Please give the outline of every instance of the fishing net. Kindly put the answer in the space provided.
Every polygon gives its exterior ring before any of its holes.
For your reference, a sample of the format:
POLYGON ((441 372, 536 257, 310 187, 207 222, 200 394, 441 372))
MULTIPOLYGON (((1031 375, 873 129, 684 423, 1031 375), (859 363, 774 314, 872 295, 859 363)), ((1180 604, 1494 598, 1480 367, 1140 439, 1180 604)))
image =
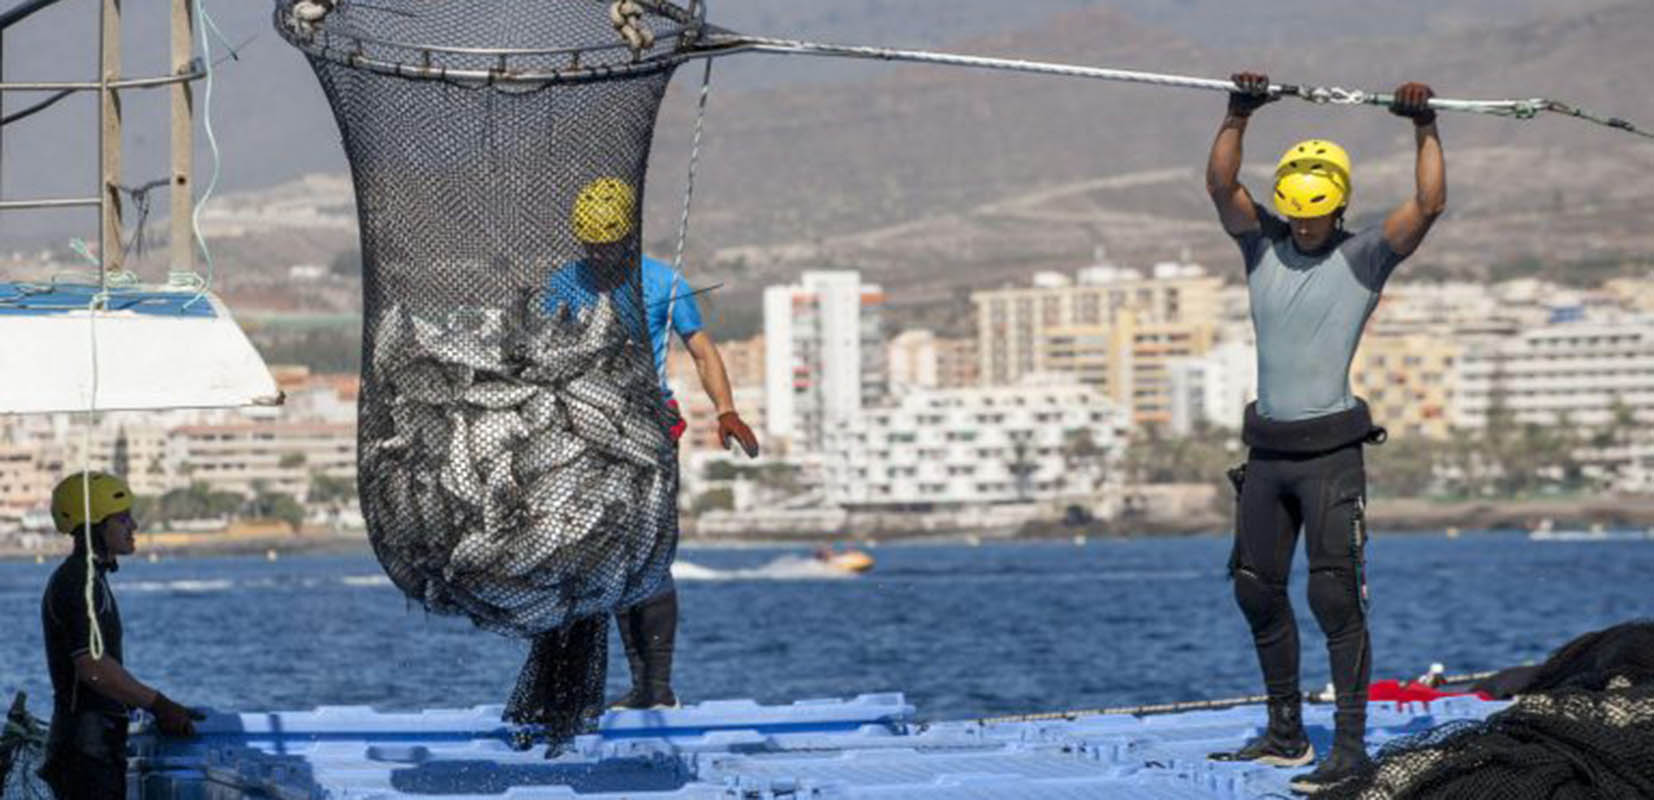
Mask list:
POLYGON ((1480 722, 1457 722, 1390 743, 1380 753, 1375 766, 1359 780, 1322 794, 1327 797, 1372 800, 1388 798, 1556 798, 1566 800, 1654 797, 1654 623, 1634 622, 1582 636, 1555 652, 1546 663, 1524 675, 1524 687, 1512 706, 1480 722))
POLYGON ((644 177, 658 105, 684 49, 699 31, 698 11, 652 2, 480 0, 277 0, 275 22, 282 35, 306 54, 334 111, 354 178, 363 258, 363 380, 359 408, 359 482, 363 511, 374 552, 397 587, 432 612, 466 616, 484 629, 536 640, 506 713, 511 720, 546 724, 552 737, 566 736, 601 702, 607 643, 605 613, 645 600, 663 583, 676 545, 676 459, 643 309, 638 242, 644 177))

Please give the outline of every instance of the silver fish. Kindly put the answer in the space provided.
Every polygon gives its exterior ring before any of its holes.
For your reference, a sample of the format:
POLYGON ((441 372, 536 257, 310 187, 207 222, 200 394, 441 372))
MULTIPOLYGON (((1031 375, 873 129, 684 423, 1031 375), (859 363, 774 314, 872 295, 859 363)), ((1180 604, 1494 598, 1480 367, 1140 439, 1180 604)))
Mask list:
POLYGON ((400 397, 423 404, 444 406, 455 402, 459 395, 451 386, 447 377, 439 367, 426 361, 409 365, 394 376, 393 380, 400 397))
POLYGON ((370 364, 374 373, 381 376, 393 374, 406 365, 414 357, 412 335, 407 320, 399 305, 393 305, 380 315, 378 323, 373 335, 374 345, 370 364))
POLYGON ((452 433, 447 458, 441 469, 440 481, 442 486, 456 499, 468 504, 476 504, 482 497, 481 484, 471 459, 467 436, 468 426, 463 414, 454 413, 449 416, 452 433))
POLYGON ((469 415, 468 421, 470 456, 473 463, 493 462, 506 453, 508 448, 529 434, 529 429, 520 416, 515 412, 506 410, 485 410, 469 415))
POLYGON ((574 432, 593 446, 609 452, 615 452, 624 444, 620 437, 619 430, 606 414, 597 408, 583 401, 577 400, 570 394, 566 399, 572 428, 574 432))
POLYGON ((533 430, 544 430, 550 428, 567 428, 567 415, 561 407, 555 394, 548 390, 538 390, 522 404, 521 411, 525 423, 533 430))
POLYGON ((567 466, 587 450, 585 443, 577 436, 566 430, 549 429, 534 435, 515 453, 515 465, 519 476, 530 481, 537 479, 552 470, 567 466))
POLYGON ((471 385, 463 394, 463 401, 472 405, 490 409, 509 409, 518 407, 538 393, 534 386, 495 381, 471 385))

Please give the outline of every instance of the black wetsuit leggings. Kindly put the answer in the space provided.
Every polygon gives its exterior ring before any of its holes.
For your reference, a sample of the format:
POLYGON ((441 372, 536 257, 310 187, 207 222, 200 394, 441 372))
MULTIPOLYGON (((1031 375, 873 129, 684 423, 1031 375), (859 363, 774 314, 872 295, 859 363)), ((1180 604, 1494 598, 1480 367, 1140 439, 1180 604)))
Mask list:
POLYGON ((616 618, 632 675, 633 686, 648 692, 658 700, 669 691, 678 616, 678 600, 674 583, 669 577, 664 589, 649 599, 635 606, 616 612, 616 618))
POLYGON ((1253 449, 1249 455, 1240 492, 1234 548, 1230 566, 1237 602, 1249 622, 1268 694, 1276 699, 1295 695, 1299 690, 1299 641, 1295 616, 1286 592, 1299 530, 1304 532, 1310 571, 1308 593, 1311 608, 1327 640, 1337 704, 1337 727, 1351 736, 1363 731, 1371 660, 1364 567, 1365 523, 1365 480, 1362 445, 1358 443, 1321 455, 1303 456, 1253 449))

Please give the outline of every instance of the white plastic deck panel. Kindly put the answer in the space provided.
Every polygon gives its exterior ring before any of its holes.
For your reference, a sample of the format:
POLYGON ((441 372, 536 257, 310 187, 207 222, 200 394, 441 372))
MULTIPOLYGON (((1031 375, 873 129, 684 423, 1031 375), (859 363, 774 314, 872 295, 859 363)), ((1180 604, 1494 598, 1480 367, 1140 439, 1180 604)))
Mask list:
POLYGON ((281 403, 281 394, 261 357, 235 322, 227 307, 215 295, 175 289, 127 288, 112 290, 105 309, 94 314, 87 308, 98 288, 90 285, 0 282, 0 414, 86 410, 93 401, 92 340, 97 337, 96 406, 99 410, 118 410, 275 405, 281 403))
MULTIPOLYGON (((216 714, 200 727, 204 736, 190 743, 137 736, 134 782, 142 800, 312 800, 541 798, 777 800, 812 798, 891 798, 993 800, 1004 798, 1159 798, 1182 800, 1232 800, 1289 796, 1286 783, 1298 771, 1206 761, 1205 753, 1235 746, 1265 724, 1262 707, 1147 717, 1114 716, 1040 722, 914 722, 914 709, 897 693, 765 707, 750 701, 708 702, 671 711, 609 713, 596 734, 582 737, 550 759, 543 744, 523 751, 512 746, 514 728, 500 722, 500 707, 381 714, 362 707, 328 707, 305 712, 216 714)), ((1455 697, 1426 705, 1371 704, 1370 747, 1453 720, 1480 719, 1505 705, 1455 697)), ((1319 750, 1331 745, 1331 707, 1309 706, 1304 719, 1319 750)))

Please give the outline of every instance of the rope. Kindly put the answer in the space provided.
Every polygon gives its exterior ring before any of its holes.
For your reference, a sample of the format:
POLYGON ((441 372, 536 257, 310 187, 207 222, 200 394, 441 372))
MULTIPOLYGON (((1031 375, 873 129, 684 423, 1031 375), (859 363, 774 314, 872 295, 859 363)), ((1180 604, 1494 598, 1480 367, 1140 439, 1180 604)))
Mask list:
POLYGON ((666 321, 662 332, 663 342, 663 357, 657 367, 661 384, 666 385, 666 360, 664 356, 670 352, 672 321, 677 299, 677 286, 682 269, 690 218, 695 176, 701 147, 704 125, 704 118, 710 90, 712 60, 708 59, 705 64, 699 96, 684 196, 673 263, 672 283, 667 304, 666 321))
POLYGON ((88 649, 93 660, 101 660, 105 652, 103 636, 97 617, 94 593, 96 578, 96 567, 91 506, 91 429, 95 423, 97 408, 97 393, 99 385, 99 364, 96 334, 96 317, 108 294, 101 291, 92 297, 87 306, 90 344, 91 382, 86 423, 82 430, 83 466, 81 478, 83 501, 82 530, 85 547, 85 574, 84 599, 88 621, 88 649))
POLYGON ((652 29, 643 21, 644 9, 636 0, 615 0, 609 6, 609 15, 611 24, 620 35, 632 52, 634 60, 640 58, 643 51, 652 47, 655 41, 655 35, 652 29))
MULTIPOLYGON (((710 36, 697 48, 705 57, 740 52, 758 52, 869 59, 960 66, 1038 74, 1088 78, 1160 86, 1231 92, 1241 89, 1231 81, 1168 74, 1012 59, 973 56, 941 52, 818 43, 798 40, 738 35, 710 36)), ((1428 103, 1433 109, 1530 119, 1544 110, 1575 117, 1652 139, 1654 131, 1645 130, 1621 118, 1596 115, 1557 101, 1542 98, 1495 100, 1465 100, 1433 97, 1428 103)), ((1390 105, 1392 95, 1333 87, 1285 84, 1271 84, 1270 94, 1294 97, 1317 104, 1350 105, 1390 105)))
MULTIPOLYGON (((211 57, 210 33, 219 37, 222 42, 225 38, 204 8, 203 0, 195 0, 194 4, 197 17, 197 30, 201 31, 202 62, 205 68, 203 108, 203 129, 208 143, 213 165, 208 182, 194 206, 191 217, 191 230, 206 267, 205 277, 194 270, 176 270, 169 272, 169 284, 188 286, 193 284, 197 289, 197 294, 182 306, 182 310, 187 310, 204 297, 211 287, 215 277, 215 266, 210 249, 201 229, 200 217, 205 206, 215 190, 221 171, 222 159, 212 122, 212 107, 215 67, 211 57)), ((233 58, 236 51, 232 48, 229 52, 233 58)))
MULTIPOLYGON (((1085 717, 1115 715, 1130 715, 1137 716, 1227 708, 1268 703, 1269 695, 1252 695, 1242 697, 1096 709, 1073 710, 978 718, 975 722, 983 725, 990 724, 1047 721, 1070 721, 1085 717)), ((1447 685, 1479 681, 1497 675, 1497 670, 1443 678, 1437 685, 1447 685)))

